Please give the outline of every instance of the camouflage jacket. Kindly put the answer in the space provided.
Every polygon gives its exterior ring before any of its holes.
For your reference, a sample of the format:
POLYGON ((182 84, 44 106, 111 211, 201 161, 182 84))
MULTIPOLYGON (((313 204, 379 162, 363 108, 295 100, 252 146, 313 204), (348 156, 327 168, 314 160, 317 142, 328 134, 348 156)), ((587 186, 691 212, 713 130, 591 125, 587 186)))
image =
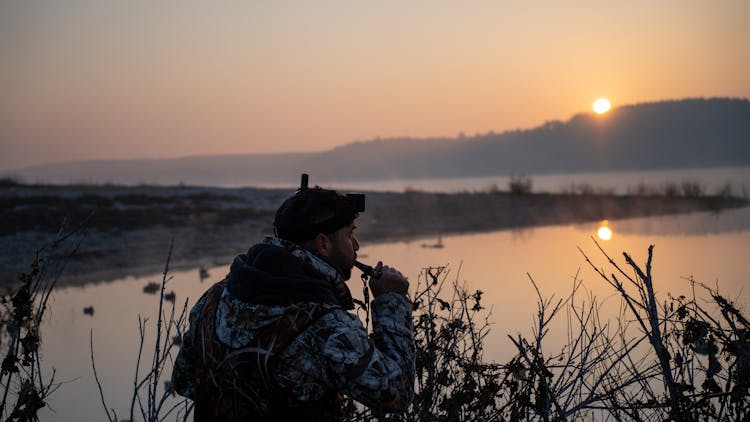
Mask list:
MULTIPOLYGON (((325 310, 316 314, 287 344, 270 358, 274 360, 270 376, 274 389, 299 402, 319 401, 336 394, 345 394, 378 412, 395 412, 407 407, 413 395, 414 371, 414 347, 412 333, 411 304, 405 296, 395 293, 384 294, 373 300, 370 307, 373 324, 371 337, 357 316, 347 311, 353 309, 352 296, 338 272, 314 255, 278 238, 267 238, 264 242, 251 248, 248 254, 235 258, 217 304, 213 323, 216 337, 227 348, 234 350, 245 348, 292 309, 321 309, 315 304, 325 304, 325 310)), ((175 390, 183 396, 196 399, 196 330, 207 299, 205 294, 191 310, 190 327, 184 336, 182 347, 174 365, 172 380, 175 390)))

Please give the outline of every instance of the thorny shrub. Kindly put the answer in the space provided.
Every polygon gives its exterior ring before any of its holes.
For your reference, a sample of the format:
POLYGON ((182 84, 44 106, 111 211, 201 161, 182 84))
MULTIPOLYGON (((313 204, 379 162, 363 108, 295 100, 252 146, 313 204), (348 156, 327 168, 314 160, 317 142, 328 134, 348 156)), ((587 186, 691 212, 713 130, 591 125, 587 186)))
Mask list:
POLYGON ((77 250, 85 234, 81 227, 70 229, 65 219, 55 239, 38 251, 28 271, 20 274, 14 290, 9 290, 0 297, 0 350, 2 350, 2 363, 0 367, 0 418, 6 421, 36 421, 38 411, 46 406, 46 400, 60 385, 55 379, 55 372, 53 368, 50 374, 43 374, 41 364, 40 347, 42 339, 41 326, 52 290, 63 271, 68 260, 77 250))
POLYGON ((399 414, 375 415, 369 410, 348 400, 345 407, 348 420, 368 420, 378 417, 383 420, 415 421, 428 420, 496 420, 502 413, 499 399, 506 390, 503 369, 499 364, 483 362, 483 346, 485 338, 489 331, 489 315, 482 302, 482 290, 471 291, 456 281, 449 283, 450 289, 444 290, 450 271, 445 267, 432 267, 424 270, 418 279, 412 304, 413 310, 414 338, 416 350, 415 359, 416 376, 414 400, 407 411, 399 414))
POLYGON ((508 336, 518 353, 506 364, 483 361, 482 350, 489 331, 489 314, 482 304, 482 291, 472 292, 456 281, 445 285, 448 272, 445 267, 428 268, 420 275, 414 296, 414 334, 416 350, 416 377, 414 401, 405 413, 377 415, 349 400, 346 407, 347 420, 440 421, 549 420, 683 421, 706 420, 735 421, 750 418, 750 325, 740 310, 716 290, 689 280, 697 291, 691 299, 682 296, 661 301, 654 292, 651 270, 653 247, 649 247, 646 266, 638 265, 626 252, 624 264, 618 264, 599 247, 609 266, 600 269, 583 253, 589 266, 620 295, 624 311, 613 322, 599 317, 600 306, 595 297, 578 298, 581 282, 576 274, 573 291, 566 297, 545 299, 530 276, 531 282, 537 293, 537 308, 531 336, 508 336), (567 341, 560 347, 550 347, 545 340, 553 320, 567 315, 567 341))

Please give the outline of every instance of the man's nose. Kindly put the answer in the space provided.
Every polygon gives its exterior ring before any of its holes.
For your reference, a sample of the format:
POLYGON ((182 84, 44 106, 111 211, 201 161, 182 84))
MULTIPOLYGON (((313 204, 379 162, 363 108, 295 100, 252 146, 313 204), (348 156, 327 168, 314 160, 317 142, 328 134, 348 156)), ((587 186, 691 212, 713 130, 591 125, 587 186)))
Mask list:
POLYGON ((356 237, 354 237, 353 240, 353 245, 354 251, 357 251, 360 247, 358 241, 356 237))

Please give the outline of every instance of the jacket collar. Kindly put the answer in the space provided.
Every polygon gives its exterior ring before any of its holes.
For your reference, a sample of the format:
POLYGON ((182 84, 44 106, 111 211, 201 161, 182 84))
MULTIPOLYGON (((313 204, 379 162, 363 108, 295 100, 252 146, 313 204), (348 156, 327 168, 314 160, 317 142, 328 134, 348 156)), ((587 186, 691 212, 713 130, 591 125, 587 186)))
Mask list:
POLYGON ((312 253, 288 241, 273 237, 268 237, 261 243, 251 247, 247 254, 236 256, 227 279, 227 288, 231 294, 246 302, 267 305, 277 305, 286 306, 301 302, 313 302, 333 304, 349 310, 354 308, 353 299, 344 279, 334 268, 312 253))
POLYGON ((309 264, 325 278, 335 284, 340 283, 344 283, 343 277, 336 269, 319 257, 310 251, 282 238, 271 236, 267 236, 262 243, 283 248, 297 258, 309 264))

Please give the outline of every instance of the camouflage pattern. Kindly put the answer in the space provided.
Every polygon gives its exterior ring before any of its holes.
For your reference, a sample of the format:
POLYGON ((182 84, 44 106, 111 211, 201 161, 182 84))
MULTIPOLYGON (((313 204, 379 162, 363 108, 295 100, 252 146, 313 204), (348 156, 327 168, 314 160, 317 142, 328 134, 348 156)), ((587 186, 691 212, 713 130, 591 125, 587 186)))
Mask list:
POLYGON ((414 370, 414 348, 411 327, 411 305, 404 295, 389 293, 376 298, 372 303, 373 327, 373 341, 370 340, 359 318, 340 309, 329 312, 297 337, 281 355, 275 379, 281 387, 300 400, 314 400, 323 396, 328 389, 336 389, 375 410, 386 412, 405 408, 411 400, 413 392, 414 370))
POLYGON ((302 402, 293 398, 278 388, 271 378, 279 352, 305 328, 336 306, 320 303, 310 303, 288 306, 284 314, 263 329, 243 347, 231 348, 219 340, 215 331, 217 310, 227 279, 211 287, 207 292, 195 332, 192 357, 194 388, 194 419, 200 422, 207 421, 238 422, 250 420, 282 421, 299 420, 334 421, 341 417, 340 398, 334 390, 320 399, 302 402))
MULTIPOLYGON (((359 318, 337 306, 329 306, 324 309, 313 303, 301 303, 290 306, 270 306, 250 303, 232 295, 229 289, 224 288, 216 308, 214 325, 216 338, 228 348, 237 350, 257 344, 258 338, 273 333, 286 332, 266 339, 266 344, 275 344, 273 363, 268 369, 270 389, 281 391, 292 399, 302 403, 329 400, 333 395, 345 394, 378 412, 394 412, 405 408, 412 399, 414 378, 414 346, 412 332, 411 304, 406 296, 396 293, 385 293, 371 302, 373 329, 371 338, 359 318), (287 327, 280 331, 278 323, 287 319, 287 327), (277 341, 288 343, 279 348, 277 341)), ((183 346, 174 364, 173 383, 178 394, 192 398, 196 396, 195 373, 196 335, 202 335, 195 331, 207 300, 205 294, 191 310, 190 327, 183 340, 183 346)), ((320 273, 320 277, 331 281, 337 296, 351 297, 347 288, 337 271, 311 253, 276 238, 266 238, 266 243, 289 249, 294 256, 312 265, 320 273)))

